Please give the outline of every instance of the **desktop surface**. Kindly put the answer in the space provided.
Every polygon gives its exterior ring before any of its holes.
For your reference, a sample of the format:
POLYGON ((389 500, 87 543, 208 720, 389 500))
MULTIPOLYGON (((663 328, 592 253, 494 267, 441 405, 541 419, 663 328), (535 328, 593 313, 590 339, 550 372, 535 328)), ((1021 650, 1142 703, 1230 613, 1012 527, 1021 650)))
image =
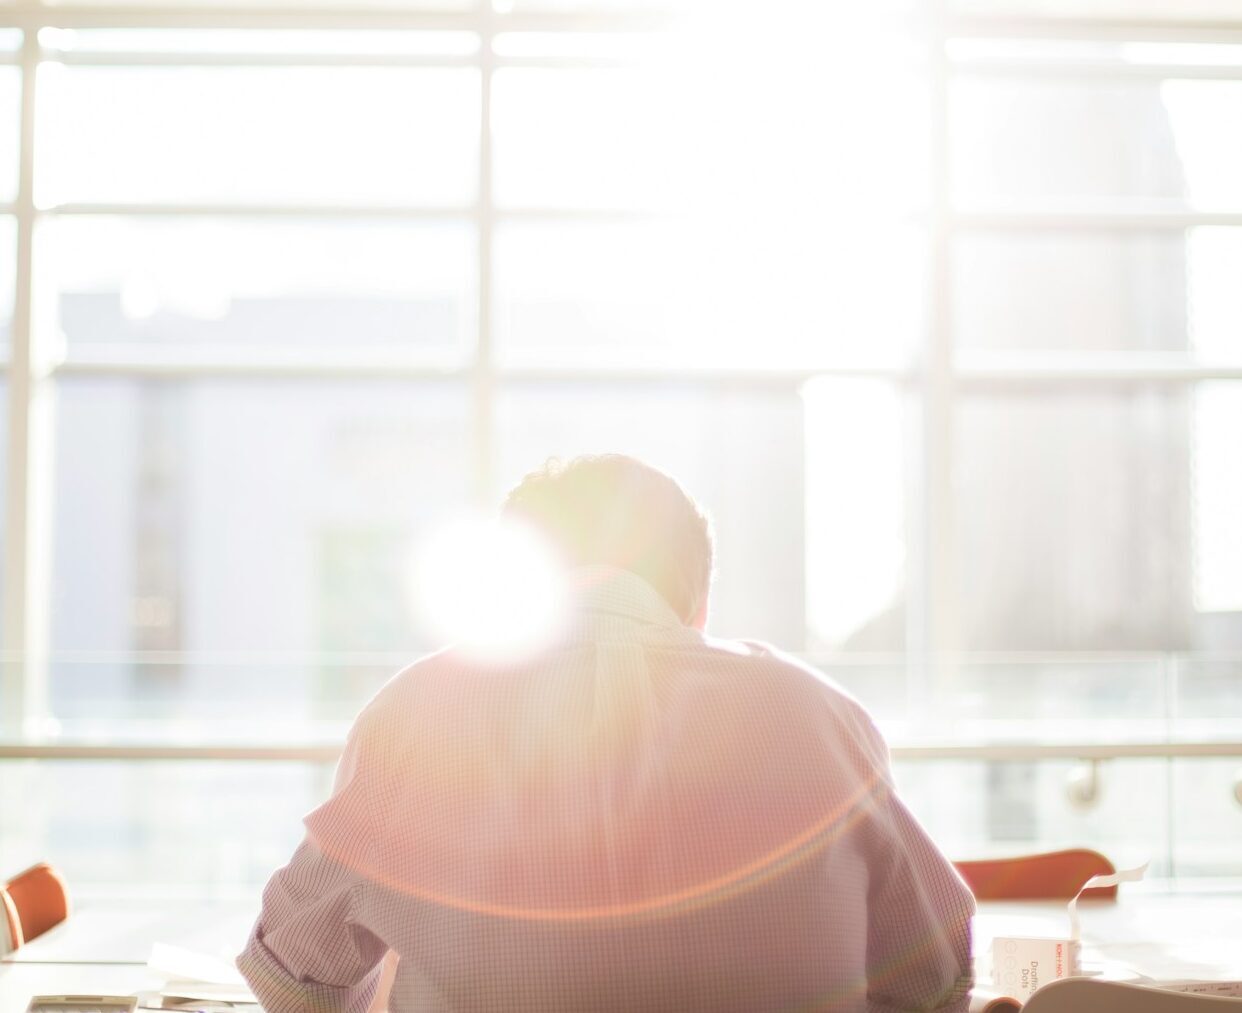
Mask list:
MULTIPOLYGON (((125 994, 158 990, 162 981, 145 966, 153 943, 163 942, 229 958, 239 952, 257 912, 257 898, 250 902, 196 904, 188 901, 83 904, 68 921, 0 961, 0 1013, 24 1013, 32 994, 68 993, 125 994)), ((1131 968, 1135 975, 1159 980, 1178 979, 1242 980, 1242 883, 1213 893, 1173 893, 1150 888, 1123 891, 1117 902, 1085 902, 1080 905, 1085 967, 1103 963, 1131 968)), ((980 904, 975 921, 975 954, 980 977, 985 979, 991 938, 998 935, 1060 935, 1069 930, 1065 904, 1041 902, 989 902, 980 904)))

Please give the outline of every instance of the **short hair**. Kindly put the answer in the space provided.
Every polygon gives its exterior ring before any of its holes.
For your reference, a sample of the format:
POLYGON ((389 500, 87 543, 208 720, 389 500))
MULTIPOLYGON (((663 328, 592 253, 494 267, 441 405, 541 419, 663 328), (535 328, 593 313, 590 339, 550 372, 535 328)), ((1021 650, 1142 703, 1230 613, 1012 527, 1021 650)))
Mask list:
POLYGON ((526 520, 547 536, 572 566, 607 565, 632 572, 650 583, 667 601, 684 622, 692 622, 705 600, 710 586, 713 558, 713 543, 710 522, 695 502, 672 477, 634 458, 618 454, 580 456, 565 462, 552 458, 540 469, 529 474, 507 495, 501 513, 526 520))

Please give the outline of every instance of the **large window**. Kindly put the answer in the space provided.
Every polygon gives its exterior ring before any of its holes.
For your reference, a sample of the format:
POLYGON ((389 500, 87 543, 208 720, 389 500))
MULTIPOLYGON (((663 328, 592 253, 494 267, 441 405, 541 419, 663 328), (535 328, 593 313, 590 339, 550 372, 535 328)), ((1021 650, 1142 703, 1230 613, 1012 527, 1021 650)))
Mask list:
POLYGON ((411 559, 442 523, 481 507, 546 458, 607 449, 635 453, 677 474, 713 514, 720 550, 711 631, 769 640, 818 662, 873 708, 894 744, 899 778, 921 816, 956 854, 1088 843, 1177 875, 1242 873, 1225 841, 1242 829, 1235 768, 1242 751, 1242 287, 1242 18, 1231 1, 1124 0, 759 5, 542 0, 192 5, 0 2, 0 341, 4 348, 0 626, 0 807, 34 814, 0 830, 0 868, 51 853, 85 884, 155 881, 252 886, 291 844, 297 816, 327 791, 333 749, 351 716, 392 672, 436 643, 410 605, 411 559), (249 829, 224 841, 196 833, 205 817, 249 829), (1154 804, 1135 814, 1122 802, 1139 784, 1154 804), (280 796, 282 807, 258 805, 243 789, 280 796), (100 824, 109 846, 86 850, 100 824))

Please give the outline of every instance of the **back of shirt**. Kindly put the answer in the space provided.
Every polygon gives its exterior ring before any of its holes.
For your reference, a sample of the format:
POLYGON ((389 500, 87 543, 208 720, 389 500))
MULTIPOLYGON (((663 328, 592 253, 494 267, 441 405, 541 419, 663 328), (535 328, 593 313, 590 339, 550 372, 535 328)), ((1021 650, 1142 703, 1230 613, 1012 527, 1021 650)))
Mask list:
MULTIPOLYGON (((496 1011, 770 1010, 963 1008, 969 981, 969 893, 893 794, 884 745, 861 707, 822 677, 764 648, 713 641, 682 625, 654 590, 634 576, 611 571, 582 594, 572 632, 558 648, 522 665, 489 669, 446 652, 424 660, 397 677, 366 710, 353 731, 334 797, 308 818, 308 839, 290 866, 274 877, 242 967, 265 982, 282 977, 327 988, 339 1007, 365 1005, 373 964, 390 947, 402 956, 390 1009, 496 1011), (308 911, 317 912, 312 944, 308 911), (315 949, 341 950, 334 960, 315 949)), ((272 987, 273 1009, 297 991, 272 987)))

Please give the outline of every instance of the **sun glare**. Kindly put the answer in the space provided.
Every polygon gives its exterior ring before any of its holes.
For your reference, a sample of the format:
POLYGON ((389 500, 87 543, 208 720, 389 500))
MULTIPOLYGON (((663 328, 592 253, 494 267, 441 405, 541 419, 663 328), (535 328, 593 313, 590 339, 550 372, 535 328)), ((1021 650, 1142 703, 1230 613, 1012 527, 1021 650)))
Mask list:
POLYGON ((508 520, 461 519, 436 530, 420 547, 415 560, 415 604, 420 622, 433 634, 476 660, 497 664, 519 661, 549 646, 563 628, 566 615, 565 575, 547 541, 527 526, 508 520))

